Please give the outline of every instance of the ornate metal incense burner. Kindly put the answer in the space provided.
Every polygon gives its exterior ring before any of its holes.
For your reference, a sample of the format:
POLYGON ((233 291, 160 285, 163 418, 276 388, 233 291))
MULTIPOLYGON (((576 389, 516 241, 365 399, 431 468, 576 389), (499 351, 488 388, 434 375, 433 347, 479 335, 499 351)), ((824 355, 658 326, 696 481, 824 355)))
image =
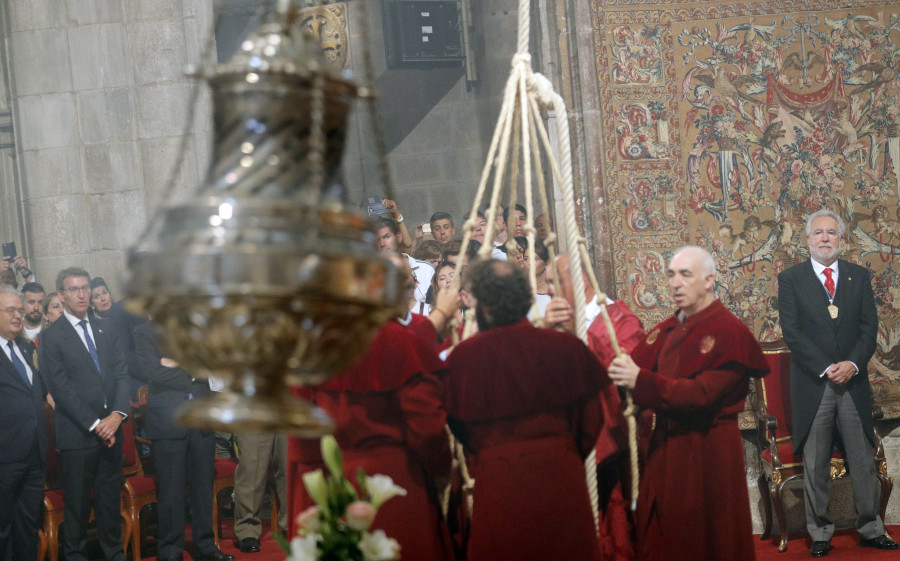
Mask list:
POLYGON ((397 313, 403 304, 402 283, 395 267, 376 253, 373 234, 362 215, 346 210, 337 178, 350 105, 357 95, 357 88, 326 65, 318 45, 292 24, 293 8, 285 8, 245 39, 238 54, 207 77, 214 99, 215 151, 207 178, 189 201, 166 208, 129 257, 130 278, 126 289, 132 307, 148 312, 165 331, 168 353, 194 374, 225 378, 229 389, 208 399, 190 403, 180 414, 180 421, 190 426, 255 431, 277 430, 303 436, 317 436, 329 431, 332 424, 325 414, 290 395, 286 385, 319 383, 346 367, 364 351, 379 325, 397 313))

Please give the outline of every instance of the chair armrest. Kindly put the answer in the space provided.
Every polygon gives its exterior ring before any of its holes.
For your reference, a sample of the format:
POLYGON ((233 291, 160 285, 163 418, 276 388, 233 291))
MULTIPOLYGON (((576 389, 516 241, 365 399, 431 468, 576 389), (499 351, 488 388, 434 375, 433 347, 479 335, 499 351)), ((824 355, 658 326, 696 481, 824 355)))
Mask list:
POLYGON ((766 420, 766 425, 769 432, 769 440, 774 441, 776 433, 778 426, 778 421, 776 417, 772 415, 767 415, 766 420))

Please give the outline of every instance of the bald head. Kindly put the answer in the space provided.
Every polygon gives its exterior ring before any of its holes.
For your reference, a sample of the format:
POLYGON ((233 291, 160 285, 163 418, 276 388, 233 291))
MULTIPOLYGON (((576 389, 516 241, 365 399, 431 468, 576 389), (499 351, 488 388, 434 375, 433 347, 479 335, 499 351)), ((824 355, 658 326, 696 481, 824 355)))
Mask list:
POLYGON ((677 307, 688 317, 702 310, 715 301, 714 289, 715 285, 716 270, 715 263, 710 253, 704 249, 696 246, 685 246, 676 251, 670 262, 667 272, 672 297, 677 307))

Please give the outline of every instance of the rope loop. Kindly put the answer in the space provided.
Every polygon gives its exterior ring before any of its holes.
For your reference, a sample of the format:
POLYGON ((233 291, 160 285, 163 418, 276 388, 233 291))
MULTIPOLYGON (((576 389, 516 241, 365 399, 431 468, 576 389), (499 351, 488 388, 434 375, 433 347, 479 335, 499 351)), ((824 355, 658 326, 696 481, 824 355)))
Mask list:
POLYGON ((474 219, 470 218, 469 219, 465 221, 463 226, 464 228, 464 233, 468 233, 473 231, 476 227, 476 223, 474 219))
POLYGON ((556 233, 552 232, 549 232, 544 241, 545 246, 549 247, 549 246, 554 244, 556 243, 558 238, 557 237, 556 233))

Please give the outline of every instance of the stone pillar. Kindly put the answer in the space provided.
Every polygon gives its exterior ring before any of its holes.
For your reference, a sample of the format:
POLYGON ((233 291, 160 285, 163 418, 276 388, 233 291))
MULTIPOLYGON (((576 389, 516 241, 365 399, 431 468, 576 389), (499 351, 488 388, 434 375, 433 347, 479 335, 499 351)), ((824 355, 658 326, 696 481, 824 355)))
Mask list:
POLYGON ((159 203, 178 156, 183 134, 188 133, 181 172, 175 177, 173 194, 195 188, 204 173, 211 136, 207 92, 200 90, 193 128, 188 132, 187 114, 195 83, 183 76, 185 64, 199 62, 201 48, 211 30, 212 0, 10 0, 7 5, 12 103, 22 197, 24 228, 31 254, 26 256, 41 282, 52 286, 57 270, 75 264, 107 279, 116 297, 124 268, 125 250, 137 240, 149 217, 159 203))

